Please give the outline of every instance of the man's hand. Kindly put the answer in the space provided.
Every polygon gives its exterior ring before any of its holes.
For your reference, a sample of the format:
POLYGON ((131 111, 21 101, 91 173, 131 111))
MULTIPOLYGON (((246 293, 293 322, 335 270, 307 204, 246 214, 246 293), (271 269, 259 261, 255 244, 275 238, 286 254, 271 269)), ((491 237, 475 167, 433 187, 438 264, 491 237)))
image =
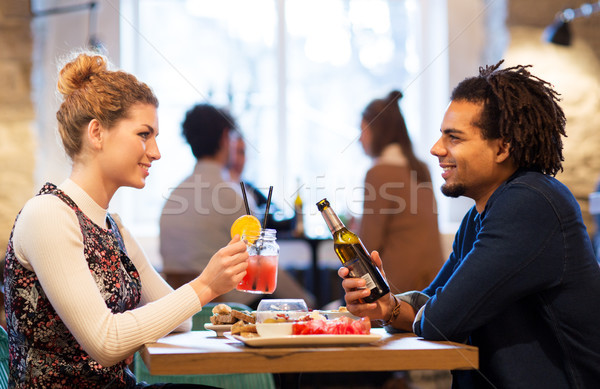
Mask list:
MULTIPOLYGON (((338 275, 343 279, 342 283, 345 293, 346 308, 353 314, 361 317, 368 316, 372 320, 378 319, 387 320, 390 316, 396 302, 391 292, 372 303, 364 303, 358 300, 365 298, 370 295, 370 290, 366 289, 366 281, 360 278, 348 278, 349 270, 345 267, 341 267, 338 271, 338 275)), ((381 259, 377 251, 371 252, 371 259, 379 269, 381 273, 385 277, 381 259)))

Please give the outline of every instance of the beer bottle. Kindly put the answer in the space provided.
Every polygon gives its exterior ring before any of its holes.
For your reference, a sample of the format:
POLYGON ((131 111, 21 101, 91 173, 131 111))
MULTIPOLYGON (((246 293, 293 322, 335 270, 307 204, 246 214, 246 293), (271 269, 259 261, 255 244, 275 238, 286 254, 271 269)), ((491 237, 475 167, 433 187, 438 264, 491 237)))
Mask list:
POLYGON ((333 236, 334 244, 334 249, 341 262, 350 271, 349 276, 355 278, 363 278, 366 282, 366 288, 371 290, 371 294, 362 300, 363 302, 370 303, 375 301, 390 292, 389 286, 377 267, 373 262, 367 252, 364 246, 357 235, 347 229, 333 210, 326 198, 317 203, 318 208, 326 222, 333 236))
POLYGON ((299 178, 297 179, 298 189, 297 195, 294 202, 295 224, 293 232, 293 236, 300 237, 304 236, 304 232, 303 209, 303 203, 302 199, 300 195, 300 191, 301 187, 299 178))

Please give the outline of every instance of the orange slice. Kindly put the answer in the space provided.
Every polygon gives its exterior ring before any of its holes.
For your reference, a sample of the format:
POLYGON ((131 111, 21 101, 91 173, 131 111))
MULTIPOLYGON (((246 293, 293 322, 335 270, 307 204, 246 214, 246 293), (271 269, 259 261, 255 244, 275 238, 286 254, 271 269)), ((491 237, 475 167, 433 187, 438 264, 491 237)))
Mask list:
MULTIPOLYGON (((234 222, 231 227, 231 235, 232 239, 235 235, 240 235, 240 238, 245 235, 260 236, 261 226, 260 222, 255 216, 249 215, 244 215, 237 218, 234 222)), ((255 239, 248 241, 253 244, 256 239, 255 239)))

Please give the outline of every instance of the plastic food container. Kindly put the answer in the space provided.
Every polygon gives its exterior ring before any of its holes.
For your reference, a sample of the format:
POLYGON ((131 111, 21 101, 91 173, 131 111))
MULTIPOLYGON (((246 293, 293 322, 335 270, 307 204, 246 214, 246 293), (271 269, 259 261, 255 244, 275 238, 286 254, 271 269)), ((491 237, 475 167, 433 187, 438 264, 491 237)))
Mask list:
POLYGON ((256 313, 257 323, 283 323, 297 321, 307 316, 308 314, 308 309, 306 303, 303 299, 262 299, 258 305, 256 313))

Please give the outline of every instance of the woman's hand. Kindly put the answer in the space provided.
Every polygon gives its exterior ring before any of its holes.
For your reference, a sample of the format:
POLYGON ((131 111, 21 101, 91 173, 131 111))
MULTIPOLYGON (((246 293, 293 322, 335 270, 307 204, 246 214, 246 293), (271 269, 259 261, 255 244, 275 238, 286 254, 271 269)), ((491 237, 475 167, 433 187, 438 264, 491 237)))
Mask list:
POLYGON ((239 284, 245 275, 248 264, 247 260, 249 256, 246 250, 246 244, 236 235, 229 243, 226 247, 221 248, 211 259, 206 267, 202 272, 199 277, 190 282, 196 291, 203 305, 217 297, 232 290, 239 284))
MULTIPOLYGON (((360 317, 369 316, 370 320, 379 319, 387 320, 391 315, 392 310, 395 305, 395 300, 390 292, 373 303, 363 303, 358 300, 363 299, 370 295, 370 290, 366 289, 366 280, 359 278, 347 278, 349 274, 349 270, 345 267, 341 267, 338 271, 338 275, 343 278, 342 285, 345 291, 346 308, 353 314, 360 317)), ((377 251, 372 251, 371 258, 385 279, 385 274, 383 270, 381 259, 377 251)))

